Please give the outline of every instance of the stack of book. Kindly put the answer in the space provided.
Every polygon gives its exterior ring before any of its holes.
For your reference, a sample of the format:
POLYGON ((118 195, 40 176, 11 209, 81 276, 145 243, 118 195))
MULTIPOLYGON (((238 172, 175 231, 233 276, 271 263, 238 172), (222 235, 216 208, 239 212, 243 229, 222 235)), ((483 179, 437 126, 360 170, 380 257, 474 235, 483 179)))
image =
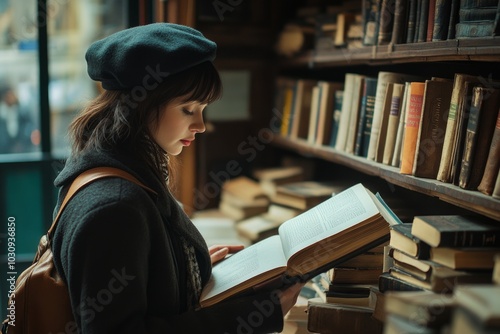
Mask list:
POLYGON ((269 196, 273 196, 276 192, 276 188, 281 185, 293 182, 305 181, 306 173, 305 167, 301 166, 280 166, 278 167, 261 168, 253 171, 253 176, 259 183, 264 192, 269 196))
POLYGON ((219 205, 219 210, 227 216, 237 221, 263 213, 267 211, 269 206, 269 198, 257 181, 245 176, 239 176, 223 183, 221 193, 221 197, 219 205))

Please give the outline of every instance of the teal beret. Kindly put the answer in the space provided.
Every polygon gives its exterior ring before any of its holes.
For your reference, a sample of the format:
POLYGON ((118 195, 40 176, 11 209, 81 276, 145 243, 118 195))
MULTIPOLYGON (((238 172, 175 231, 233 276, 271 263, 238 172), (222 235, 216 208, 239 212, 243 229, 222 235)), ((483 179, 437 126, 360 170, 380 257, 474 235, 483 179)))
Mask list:
POLYGON ((214 60, 217 46, 214 42, 205 38, 201 32, 186 26, 169 23, 154 23, 123 30, 95 42, 89 47, 85 55, 87 63, 87 71, 91 79, 101 82, 104 89, 109 90, 127 90, 139 86, 154 86, 168 76, 177 73, 204 62, 214 60))

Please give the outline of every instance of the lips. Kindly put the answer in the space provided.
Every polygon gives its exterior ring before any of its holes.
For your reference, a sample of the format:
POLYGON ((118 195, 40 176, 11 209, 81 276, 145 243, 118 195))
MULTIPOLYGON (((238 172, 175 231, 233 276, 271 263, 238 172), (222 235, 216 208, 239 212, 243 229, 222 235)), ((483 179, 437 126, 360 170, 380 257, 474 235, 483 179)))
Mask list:
POLYGON ((189 146, 191 144, 192 140, 180 140, 183 145, 185 146, 189 146))

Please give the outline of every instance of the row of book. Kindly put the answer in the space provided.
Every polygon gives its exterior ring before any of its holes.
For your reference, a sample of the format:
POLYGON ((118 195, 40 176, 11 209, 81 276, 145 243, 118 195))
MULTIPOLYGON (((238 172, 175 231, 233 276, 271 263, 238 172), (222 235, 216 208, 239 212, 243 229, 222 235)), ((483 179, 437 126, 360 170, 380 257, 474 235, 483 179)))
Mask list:
POLYGON ((344 82, 337 82, 279 77, 276 82, 276 107, 283 112, 280 135, 294 139, 303 139, 312 145, 325 145, 340 151, 399 168, 401 173, 451 183, 468 190, 478 190, 488 195, 500 198, 500 182, 499 178, 500 154, 500 84, 490 78, 460 73, 456 73, 452 79, 435 77, 428 79, 418 76, 392 72, 380 71, 376 78, 354 73, 346 73, 344 82))
POLYGON ((437 216, 415 216, 412 222, 391 226, 390 240, 387 244, 357 256, 343 264, 340 271, 335 268, 314 278, 309 284, 316 293, 315 297, 308 300, 308 331, 325 333, 343 332, 354 333, 491 333, 500 331, 500 227, 497 222, 476 218, 453 215, 437 216))
POLYGON ((345 1, 327 5, 321 5, 314 1, 309 5, 305 4, 298 8, 294 19, 289 22, 282 31, 280 42, 277 47, 278 52, 287 55, 306 49, 314 49, 316 53, 324 53, 340 48, 352 49, 364 46, 401 44, 496 36, 500 33, 500 7, 497 0, 426 0, 422 1, 412 0, 363 0, 359 1, 345 1))

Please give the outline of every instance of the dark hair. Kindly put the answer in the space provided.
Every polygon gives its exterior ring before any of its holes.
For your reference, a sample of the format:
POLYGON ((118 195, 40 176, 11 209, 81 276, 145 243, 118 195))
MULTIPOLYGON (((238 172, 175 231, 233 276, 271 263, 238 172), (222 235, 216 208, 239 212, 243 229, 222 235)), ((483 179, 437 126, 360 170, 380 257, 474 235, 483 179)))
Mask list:
POLYGON ((161 176, 163 172, 171 176, 171 165, 167 154, 152 138, 149 124, 157 124, 161 116, 162 106, 174 98, 186 97, 186 101, 196 101, 204 104, 208 104, 220 98, 222 94, 222 84, 218 72, 211 62, 204 62, 189 69, 162 79, 154 89, 148 90, 144 87, 135 87, 126 91, 104 91, 89 103, 70 125, 69 132, 72 145, 72 154, 76 155, 89 150, 113 150, 125 144, 131 152, 151 166, 161 176))

